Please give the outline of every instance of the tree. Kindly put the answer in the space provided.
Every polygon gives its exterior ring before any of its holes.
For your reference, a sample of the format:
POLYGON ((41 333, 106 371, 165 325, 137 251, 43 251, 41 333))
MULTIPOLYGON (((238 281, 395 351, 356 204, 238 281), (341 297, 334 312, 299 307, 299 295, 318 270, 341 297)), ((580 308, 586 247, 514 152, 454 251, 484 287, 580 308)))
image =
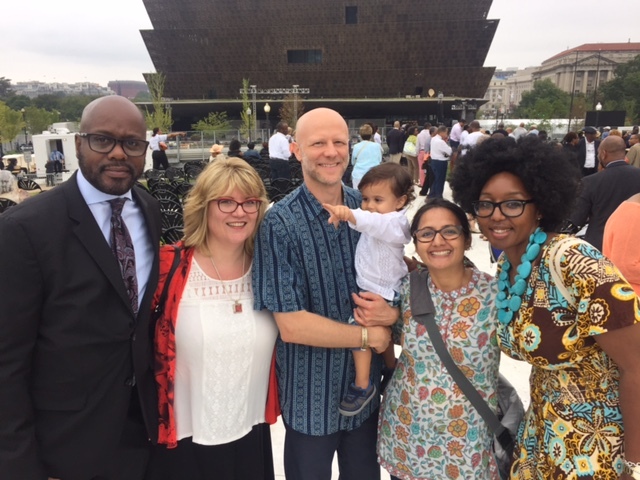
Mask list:
POLYGON ((225 130, 229 129, 230 125, 227 116, 227 112, 210 112, 206 118, 200 120, 196 123, 191 125, 191 129, 199 131, 216 131, 225 130))
POLYGON ((566 118, 569 113, 570 95, 553 84, 550 79, 535 81, 533 90, 523 93, 521 101, 516 110, 515 117, 526 118, 537 118, 541 119, 560 118, 566 118))
POLYGON ((10 79, 8 79, 4 77, 0 77, 0 99, 6 100, 10 97, 16 93, 12 90, 11 83, 10 79))
POLYGON ((607 110, 626 110, 626 115, 625 124, 636 124, 640 123, 640 54, 632 60, 626 63, 618 65, 615 70, 615 77, 601 86, 600 91, 603 103, 607 110))
POLYGON ((4 102, 0 101, 0 145, 6 142, 10 142, 22 131, 25 126, 25 122, 23 121, 22 112, 10 109, 4 102))
POLYGON ((252 124, 252 115, 256 115, 256 112, 252 112, 249 115, 247 112, 250 107, 249 95, 248 94, 249 83, 249 79, 243 79, 242 94, 242 107, 241 116, 242 124, 240 130, 241 135, 246 137, 250 137, 250 135, 252 124))
POLYGON ((24 95, 12 95, 5 99, 5 104, 11 108, 11 109, 16 110, 20 110, 29 106, 31 106, 32 102, 30 98, 24 95))
POLYGON ((165 86, 166 78, 164 74, 160 72, 158 73, 150 74, 146 76, 147 83, 151 97, 153 108, 151 113, 145 106, 145 118, 147 126, 150 130, 157 127, 166 132, 170 130, 173 123, 172 116, 171 107, 167 105, 163 96, 165 86))
POLYGON ((290 94, 283 99, 282 105, 279 110, 279 116, 280 120, 286 122, 290 127, 294 129, 298 119, 304 112, 305 107, 300 97, 290 94))
POLYGON ((48 129, 50 125, 58 121, 59 115, 57 112, 50 112, 46 110, 31 106, 26 108, 25 109, 25 118, 28 130, 30 131, 32 135, 40 133, 48 129))

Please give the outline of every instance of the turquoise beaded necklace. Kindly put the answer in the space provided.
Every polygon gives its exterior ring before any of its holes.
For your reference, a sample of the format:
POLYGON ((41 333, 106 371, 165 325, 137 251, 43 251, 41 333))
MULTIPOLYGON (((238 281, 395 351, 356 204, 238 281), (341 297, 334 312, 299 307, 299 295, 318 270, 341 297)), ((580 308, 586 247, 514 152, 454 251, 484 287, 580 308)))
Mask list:
POLYGON ((521 263, 517 268, 517 273, 514 279, 513 285, 510 285, 509 278, 509 273, 511 266, 509 260, 505 258, 498 279, 498 284, 499 292, 497 297, 498 317, 501 324, 508 325, 512 320, 515 314, 519 309, 522 303, 522 296, 526 289, 528 279, 532 271, 532 263, 537 257, 541 250, 541 246, 547 241, 547 234, 539 227, 529 236, 529 242, 521 259, 521 263))

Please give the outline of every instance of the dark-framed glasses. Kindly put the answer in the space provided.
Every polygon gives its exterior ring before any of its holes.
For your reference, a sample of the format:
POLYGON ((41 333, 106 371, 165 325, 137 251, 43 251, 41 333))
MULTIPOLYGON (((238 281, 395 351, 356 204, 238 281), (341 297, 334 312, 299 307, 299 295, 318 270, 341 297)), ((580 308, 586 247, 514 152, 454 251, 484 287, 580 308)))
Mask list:
POLYGON ((458 238, 463 232, 463 227, 460 225, 448 225, 438 230, 428 227, 426 227, 416 231, 413 236, 418 242, 423 243, 429 243, 433 241, 438 233, 446 240, 454 240, 458 238))
POLYGON ((228 198, 223 198, 215 200, 217 204, 220 211, 224 213, 232 213, 236 211, 239 206, 241 207, 244 212, 249 214, 256 213, 259 209, 261 205, 262 201, 258 199, 250 199, 243 202, 238 202, 232 199, 228 198))
POLYGON ((107 135, 91 133, 78 133, 78 137, 86 138, 90 149, 97 153, 102 153, 106 154, 111 152, 119 142, 121 146, 126 154, 132 156, 140 156, 145 154, 149 145, 148 141, 136 139, 118 139, 107 135))
POLYGON ((500 202, 480 201, 473 202, 472 205, 476 216, 482 218, 490 217, 494 212, 496 207, 499 208, 500 212, 506 217, 512 218, 517 217, 522 215, 527 204, 534 203, 534 200, 528 199, 530 200, 508 200, 500 202))

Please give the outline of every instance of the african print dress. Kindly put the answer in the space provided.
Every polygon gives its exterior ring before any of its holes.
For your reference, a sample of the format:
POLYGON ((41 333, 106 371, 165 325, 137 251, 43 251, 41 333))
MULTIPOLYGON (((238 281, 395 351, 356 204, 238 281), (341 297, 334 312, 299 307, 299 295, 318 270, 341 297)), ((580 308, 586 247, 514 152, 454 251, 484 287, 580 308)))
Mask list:
MULTIPOLYGON (((416 322, 411 313, 409 279, 407 275, 400 289, 400 306, 402 317, 394 328, 394 337, 398 339, 400 331, 404 335, 401 354, 393 377, 385 391, 380 414, 378 440, 378 459, 381 465, 394 476, 407 480, 435 480, 458 479, 498 480, 499 476, 491 447, 493 441, 485 422, 449 375, 432 345, 425 326, 416 322)), ((496 336, 497 320, 495 302, 497 287, 492 277, 474 268, 471 281, 461 289, 450 292, 441 292, 429 281, 429 288, 433 298, 436 313, 435 318, 449 352, 460 368, 494 409, 497 405, 496 389, 497 385, 500 353, 496 336)))
MULTIPOLYGON (((623 425, 618 392, 619 371, 616 365, 595 342, 594 336, 640 321, 637 299, 633 290, 620 275, 616 267, 595 248, 585 243, 573 244, 564 254, 561 264, 564 283, 576 300, 577 306, 563 297, 551 279, 549 257, 555 243, 566 235, 559 235, 551 240, 543 252, 540 265, 534 266, 517 317, 507 326, 499 325, 498 333, 501 349, 512 358, 522 360, 532 365, 530 380, 531 402, 519 430, 515 453, 517 458, 512 468, 511 479, 577 479, 617 479, 623 467, 623 425)), ((497 265, 500 274, 502 257, 497 265)))

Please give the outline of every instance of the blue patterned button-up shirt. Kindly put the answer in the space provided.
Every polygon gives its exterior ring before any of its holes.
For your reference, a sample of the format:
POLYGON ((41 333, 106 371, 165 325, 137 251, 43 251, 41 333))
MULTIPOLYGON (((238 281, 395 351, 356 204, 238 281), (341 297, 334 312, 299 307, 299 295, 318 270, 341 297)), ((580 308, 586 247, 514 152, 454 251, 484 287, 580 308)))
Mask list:
MULTIPOLYGON (((273 206, 267 213, 256 240, 253 270, 254 309, 267 309, 273 312, 293 312, 305 310, 346 324, 353 311, 352 292, 358 292, 354 263, 355 248, 360 234, 342 221, 338 229, 328 223, 329 214, 304 185, 273 206)), ((279 336, 277 342, 277 372, 282 413, 286 424, 298 432, 311 435, 326 435, 356 428, 379 407, 379 397, 374 398, 359 415, 348 418, 339 414, 338 406, 349 385, 356 378, 350 349, 319 348, 284 342, 279 336)), ((344 203, 350 208, 358 208, 362 199, 358 191, 344 187, 344 203)), ((381 365, 380 356, 373 355, 372 375, 378 391, 381 365)))

